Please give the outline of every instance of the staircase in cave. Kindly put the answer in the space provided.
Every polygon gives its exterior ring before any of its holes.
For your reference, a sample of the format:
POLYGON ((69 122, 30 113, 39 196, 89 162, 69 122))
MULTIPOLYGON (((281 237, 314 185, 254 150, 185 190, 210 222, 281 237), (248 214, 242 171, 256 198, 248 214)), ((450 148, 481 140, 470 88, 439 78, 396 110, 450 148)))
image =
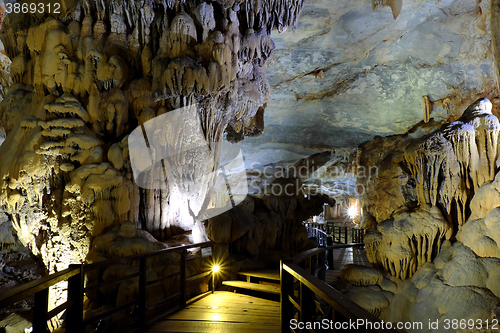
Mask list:
POLYGON ((280 274, 279 270, 262 270, 258 271, 252 271, 238 272, 237 275, 242 278, 246 279, 246 281, 239 280, 233 281, 223 281, 222 284, 236 291, 246 292, 252 294, 256 292, 260 293, 261 296, 269 296, 263 298, 276 298, 276 295, 280 295, 280 274))
MULTIPOLYGON (((280 274, 279 269, 267 269, 269 270, 247 271, 237 272, 238 280, 232 281, 223 281, 222 284, 232 290, 243 293, 251 294, 268 299, 276 299, 276 295, 280 295, 281 291, 280 286, 280 274)), ((325 278, 325 282, 331 286, 338 279, 339 273, 345 265, 351 264, 355 264, 372 268, 372 264, 367 259, 365 250, 357 248, 348 247, 346 248, 339 248, 333 249, 334 264, 326 271, 325 278)))

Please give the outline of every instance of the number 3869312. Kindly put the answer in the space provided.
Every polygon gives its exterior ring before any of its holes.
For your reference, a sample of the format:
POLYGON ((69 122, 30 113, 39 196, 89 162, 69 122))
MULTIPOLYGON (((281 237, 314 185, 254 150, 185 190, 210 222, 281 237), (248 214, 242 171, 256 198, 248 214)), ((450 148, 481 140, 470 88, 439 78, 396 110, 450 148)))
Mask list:
POLYGON ((40 3, 29 3, 31 4, 25 3, 22 4, 18 3, 5 3, 6 14, 15 13, 30 13, 32 14, 37 13, 44 14, 42 13, 55 14, 59 14, 61 5, 60 3, 46 3, 48 4, 40 3))

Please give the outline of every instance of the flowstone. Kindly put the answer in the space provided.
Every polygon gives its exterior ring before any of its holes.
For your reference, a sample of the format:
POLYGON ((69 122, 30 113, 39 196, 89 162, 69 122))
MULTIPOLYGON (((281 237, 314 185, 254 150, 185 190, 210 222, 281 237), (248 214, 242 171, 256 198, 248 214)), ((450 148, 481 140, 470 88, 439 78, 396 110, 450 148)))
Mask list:
MULTIPOLYGON (((204 142, 214 157, 221 153, 210 143, 222 141, 225 132, 230 141, 242 140, 246 136, 258 135, 263 129, 262 112, 270 91, 264 67, 274 49, 270 35, 273 27, 282 32, 290 26, 295 26, 302 7, 302 0, 246 2, 242 3, 222 0, 214 2, 194 1, 79 1, 62 1, 60 13, 10 13, 4 21, 1 36, 7 56, 12 60, 12 84, 0 107, 0 124, 7 137, 0 148, 0 207, 10 215, 20 240, 42 259, 49 273, 60 271, 70 264, 83 262, 95 237, 107 232, 124 220, 128 220, 160 239, 192 229, 196 222, 183 199, 192 195, 189 184, 196 181, 189 172, 181 172, 165 189, 146 189, 137 186, 130 164, 128 133, 152 119, 180 107, 198 105, 194 116, 198 118, 204 142), (170 190, 174 183, 186 185, 176 187, 175 194, 170 190)), ((188 171, 198 159, 183 159, 175 166, 188 171)), ((216 159, 203 162, 212 173, 218 168, 216 159)), ((173 138, 191 135, 178 130, 171 133, 173 138)))
POLYGON ((360 199, 365 214, 361 226, 369 231, 365 241, 370 262, 379 264, 394 275, 403 279, 411 276, 426 262, 431 262, 439 252, 444 240, 454 240, 475 206, 470 203, 475 193, 488 190, 479 190, 482 185, 493 180, 497 169, 496 163, 498 156, 497 148, 500 125, 497 118, 491 114, 491 103, 486 99, 480 99, 467 108, 457 121, 443 124, 438 130, 436 124, 431 122, 417 126, 404 135, 376 139, 360 147, 359 164, 369 168, 374 166, 378 168, 378 174, 372 177, 358 178, 358 185, 362 185, 365 190, 360 199), (381 141, 386 148, 381 155, 375 150, 370 150, 381 141))
POLYGON ((360 200, 367 212, 363 225, 367 230, 365 241, 368 260, 384 270, 384 274, 377 274, 370 278, 359 278, 367 268, 348 266, 339 275, 344 279, 341 284, 346 295, 366 309, 386 321, 411 323, 422 322, 423 328, 406 329, 407 332, 462 332, 452 325, 452 319, 480 321, 498 319, 500 257, 498 227, 500 201, 497 145, 500 126, 497 118, 491 114, 491 103, 486 99, 480 99, 467 108, 461 118, 454 122, 443 124, 439 129, 431 122, 417 126, 405 135, 377 139, 361 147, 360 161, 380 166, 383 178, 360 179, 367 190, 360 200), (396 144, 379 154, 368 149, 379 141, 396 144), (358 297, 364 292, 368 292, 369 298, 358 297), (428 322, 437 323, 429 328, 428 322))

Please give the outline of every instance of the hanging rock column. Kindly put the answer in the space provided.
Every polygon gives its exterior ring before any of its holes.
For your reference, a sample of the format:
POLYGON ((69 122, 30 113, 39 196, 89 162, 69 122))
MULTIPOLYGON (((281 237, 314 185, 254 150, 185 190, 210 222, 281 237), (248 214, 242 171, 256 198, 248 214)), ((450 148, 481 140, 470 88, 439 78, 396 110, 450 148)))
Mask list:
MULTIPOLYGON (((62 270, 70 263, 83 261, 94 238, 123 220, 130 220, 158 237, 164 237, 181 230, 191 230, 206 204, 203 200, 193 203, 189 198, 206 197, 213 179, 207 179, 207 186, 196 188, 201 193, 189 193, 199 174, 218 169, 218 151, 213 142, 221 141, 226 131, 230 140, 235 141, 261 133, 263 107, 269 98, 269 87, 264 67, 275 48, 269 34, 274 27, 283 32, 290 26, 295 26, 302 7, 302 0, 272 0, 256 2, 216 1, 153 1, 68 0, 62 2, 57 12, 47 7, 45 12, 9 14, 3 24, 1 36, 7 54, 12 61, 11 74, 13 83, 0 107, 0 122, 6 133, 6 140, 0 148, 0 205, 12 218, 20 240, 42 259, 49 272, 62 270), (179 170, 175 178, 167 179, 165 188, 147 189, 138 187, 131 171, 128 136, 135 128, 165 113, 185 106, 194 107, 193 121, 207 147, 203 160, 186 154, 172 166, 179 170)), ((170 144, 182 145, 193 137, 173 127, 168 139, 170 144)))

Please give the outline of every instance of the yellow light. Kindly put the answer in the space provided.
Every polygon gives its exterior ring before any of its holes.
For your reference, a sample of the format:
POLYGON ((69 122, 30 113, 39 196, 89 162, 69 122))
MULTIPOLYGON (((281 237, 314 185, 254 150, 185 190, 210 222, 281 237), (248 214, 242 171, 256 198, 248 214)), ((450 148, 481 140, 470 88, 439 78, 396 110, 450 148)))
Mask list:
POLYGON ((214 265, 212 269, 212 270, 214 273, 218 272, 220 268, 219 267, 218 265, 214 265))

